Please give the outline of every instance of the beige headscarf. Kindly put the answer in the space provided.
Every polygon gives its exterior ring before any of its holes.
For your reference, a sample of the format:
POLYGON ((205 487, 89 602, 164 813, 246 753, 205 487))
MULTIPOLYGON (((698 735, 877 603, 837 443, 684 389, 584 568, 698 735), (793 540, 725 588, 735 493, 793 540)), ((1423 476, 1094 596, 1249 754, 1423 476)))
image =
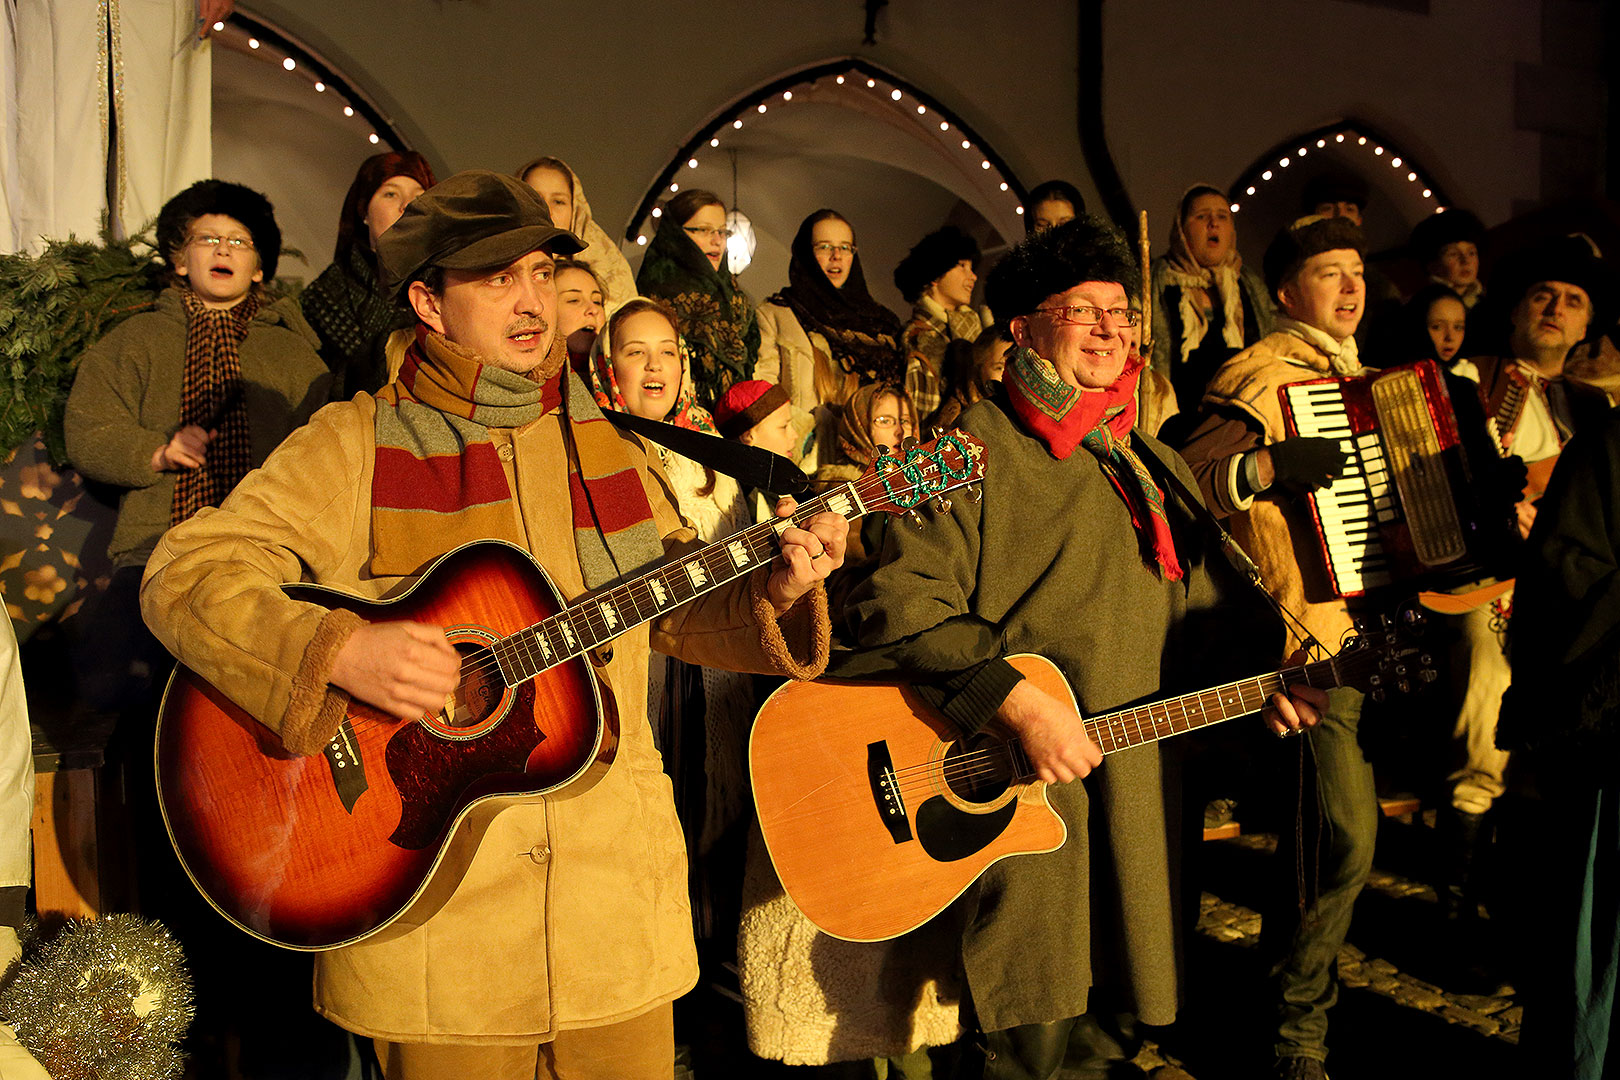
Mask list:
POLYGON ((516 174, 520 180, 537 167, 554 168, 560 166, 570 178, 573 210, 573 216, 568 228, 588 245, 573 257, 577 260, 587 264, 597 276, 604 289, 604 309, 609 316, 625 303, 637 295, 634 276, 626 259, 616 244, 594 220, 579 178, 572 168, 558 158, 538 158, 525 166, 516 174))
POLYGON ((1169 251, 1167 255, 1166 277, 1169 283, 1180 288, 1179 312, 1183 330, 1179 363, 1184 363, 1201 342, 1208 329, 1213 301, 1209 291, 1213 288, 1220 298, 1224 309, 1223 341, 1232 348, 1241 349, 1244 345, 1244 320, 1239 278, 1242 262, 1235 243, 1222 262, 1212 268, 1204 267, 1192 253, 1183 223, 1190 202, 1196 195, 1208 193, 1220 194, 1219 189, 1207 184, 1195 184, 1182 195, 1172 222, 1169 251))

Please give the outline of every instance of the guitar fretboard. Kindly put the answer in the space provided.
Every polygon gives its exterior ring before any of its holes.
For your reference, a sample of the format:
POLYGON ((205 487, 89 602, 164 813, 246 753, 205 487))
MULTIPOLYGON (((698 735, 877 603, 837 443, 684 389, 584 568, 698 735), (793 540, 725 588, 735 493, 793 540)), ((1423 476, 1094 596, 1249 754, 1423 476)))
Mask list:
POLYGON ((868 512, 853 483, 846 483, 799 507, 792 516, 765 521, 623 584, 588 597, 551 617, 495 642, 491 647, 507 686, 515 686, 555 665, 581 655, 673 609, 738 578, 775 557, 779 532, 802 524, 818 513, 832 511, 852 520, 868 512))
POLYGON ((1284 692, 1291 685, 1303 685, 1326 689, 1341 685, 1333 658, 1301 666, 1229 683, 1202 691, 1084 719, 1084 726, 1088 735, 1105 754, 1170 737, 1258 711, 1274 693, 1284 692))

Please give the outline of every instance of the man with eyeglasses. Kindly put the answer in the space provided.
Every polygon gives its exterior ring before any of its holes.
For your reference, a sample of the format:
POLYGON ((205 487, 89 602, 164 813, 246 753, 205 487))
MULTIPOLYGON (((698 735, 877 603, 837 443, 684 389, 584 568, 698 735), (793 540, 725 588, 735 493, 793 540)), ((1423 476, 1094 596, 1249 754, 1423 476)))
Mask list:
MULTIPOLYGON (((1202 399, 1206 415, 1181 451, 1199 479, 1205 499, 1258 566, 1270 592, 1330 654, 1353 628, 1347 602, 1326 585, 1325 571, 1313 561, 1302 563, 1296 552, 1313 550, 1318 541, 1303 495, 1329 483, 1345 471, 1345 456, 1336 440, 1286 434, 1278 392, 1287 383, 1362 373, 1355 332, 1366 308, 1362 231, 1350 218, 1310 216, 1281 231, 1265 253, 1264 273, 1281 311, 1274 331, 1218 368, 1202 399)), ((1362 693, 1343 687, 1330 692, 1322 724, 1309 734, 1306 747, 1315 767, 1300 773, 1291 753, 1277 771, 1301 775, 1302 799, 1319 805, 1322 834, 1319 849, 1308 838, 1296 847, 1296 830, 1285 827, 1279 858, 1288 864, 1287 880, 1296 881, 1294 858, 1304 858, 1307 911, 1279 895, 1266 920, 1267 942, 1278 953, 1279 992, 1275 1075, 1286 1080, 1323 1080, 1328 1010, 1337 998, 1334 963, 1350 922, 1353 906, 1371 867, 1378 812, 1372 769, 1357 743, 1362 693)), ((1319 817, 1313 808, 1302 815, 1302 828, 1314 835, 1319 817)), ((1297 631, 1290 627, 1290 649, 1301 645, 1297 631)))
MULTIPOLYGON (((1103 761, 1080 718, 1265 670, 1279 656, 1276 624, 1207 544, 1192 512, 1162 479, 1172 469, 1190 488, 1192 475, 1172 452, 1133 426, 1136 414, 1139 269, 1122 233, 1095 218, 1082 218, 1026 237, 992 271, 987 297, 1014 337, 999 387, 961 412, 959 426, 985 442, 988 465, 980 502, 960 496, 924 530, 890 529, 878 570, 850 598, 863 651, 838 673, 852 676, 899 672, 970 739, 988 730, 1016 736, 1069 834, 1057 853, 998 862, 951 911, 962 920, 961 964, 974 1021, 984 1033, 986 1080, 1101 1074, 1135 1055, 1139 1025, 1173 1022, 1180 992, 1174 755, 1147 744, 1103 761), (1004 657, 1025 652, 1041 653, 1058 665, 1075 698, 1058 700, 1022 677, 1004 657)), ((1301 688, 1266 704, 1266 721, 1278 733, 1313 724, 1325 697, 1301 688)))

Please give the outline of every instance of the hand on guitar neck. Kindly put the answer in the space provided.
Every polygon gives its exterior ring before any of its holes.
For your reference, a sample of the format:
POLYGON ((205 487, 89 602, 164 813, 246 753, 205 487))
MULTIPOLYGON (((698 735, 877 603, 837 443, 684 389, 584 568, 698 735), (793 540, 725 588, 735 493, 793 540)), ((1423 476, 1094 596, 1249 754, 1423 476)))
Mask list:
POLYGON ((442 628, 411 621, 363 623, 349 637, 337 652, 327 681, 350 694, 354 698, 408 722, 440 710, 459 684, 462 660, 442 628))
MULTIPOLYGON (((1080 717, 1070 705, 1049 694, 1026 679, 1014 685, 995 717, 1016 735, 1029 762, 1039 779, 1047 783, 1064 783, 1085 777, 1102 762, 1103 753, 1086 732, 1080 717)), ((1297 683, 1290 686, 1287 694, 1274 693, 1261 712, 1264 723, 1276 735, 1283 738, 1318 724, 1327 705, 1326 691, 1297 683)), ((1310 658, 1302 649, 1288 659, 1288 666, 1304 665, 1310 658)))
MULTIPOLYGON (((803 526, 785 528, 779 535, 781 565, 776 567, 766 584, 766 593, 778 615, 785 614, 798 599, 842 565, 849 526, 849 520, 839 513, 823 512, 808 519, 803 526)), ((797 502, 789 496, 778 500, 775 510, 777 518, 789 518, 797 509, 797 502)))
MULTIPOLYGON (((1273 693, 1261 712, 1262 720, 1273 734, 1280 738, 1300 734, 1303 730, 1318 725, 1327 706, 1327 694, 1325 690, 1301 684, 1289 684, 1287 693, 1273 693)), ((1311 660, 1306 650, 1300 648, 1286 660, 1286 667, 1303 666, 1311 660)))

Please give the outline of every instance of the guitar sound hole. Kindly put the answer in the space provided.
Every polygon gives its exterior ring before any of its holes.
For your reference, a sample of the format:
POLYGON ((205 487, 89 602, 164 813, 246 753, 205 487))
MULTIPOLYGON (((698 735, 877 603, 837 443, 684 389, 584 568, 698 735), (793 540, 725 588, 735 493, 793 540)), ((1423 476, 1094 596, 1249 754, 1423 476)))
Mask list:
POLYGON ((968 802, 989 802, 1001 795, 1013 780, 1013 768, 1004 743, 986 735, 952 743, 944 759, 943 772, 947 785, 956 796, 968 802))
POLYGON ((454 643, 462 659, 462 678, 453 698, 438 715, 438 719, 451 728, 472 728, 483 722, 497 710, 506 688, 498 667, 488 649, 476 640, 454 643))

